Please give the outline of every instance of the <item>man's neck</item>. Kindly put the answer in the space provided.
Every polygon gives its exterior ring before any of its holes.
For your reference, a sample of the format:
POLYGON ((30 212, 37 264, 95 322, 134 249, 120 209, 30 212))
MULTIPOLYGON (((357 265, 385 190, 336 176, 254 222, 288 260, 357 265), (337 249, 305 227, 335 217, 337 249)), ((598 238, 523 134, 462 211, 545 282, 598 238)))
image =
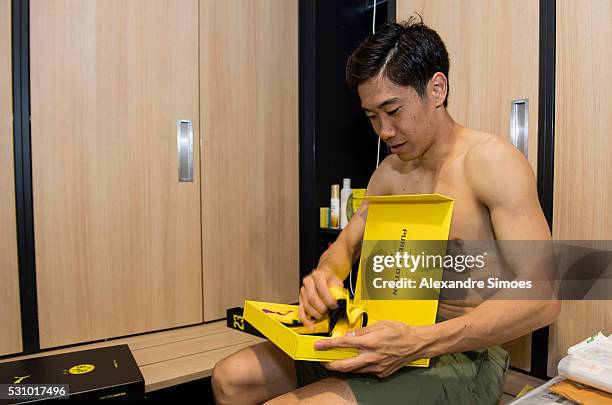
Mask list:
POLYGON ((424 154, 418 159, 422 168, 433 173, 438 173, 440 169, 452 154, 458 137, 462 129, 460 125, 455 122, 445 108, 436 111, 436 117, 434 131, 433 142, 424 154))

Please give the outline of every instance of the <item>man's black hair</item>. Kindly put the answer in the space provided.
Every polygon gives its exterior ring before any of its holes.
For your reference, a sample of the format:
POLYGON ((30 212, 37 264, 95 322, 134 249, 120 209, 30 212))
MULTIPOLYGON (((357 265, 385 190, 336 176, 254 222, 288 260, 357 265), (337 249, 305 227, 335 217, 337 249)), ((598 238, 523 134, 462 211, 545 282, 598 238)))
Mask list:
MULTIPOLYGON (((406 21, 401 23, 388 23, 381 27, 375 34, 371 35, 361 43, 349 58, 346 67, 346 81, 350 88, 356 91, 358 86, 370 79, 380 74, 397 85, 413 87, 422 99, 426 96, 425 92, 427 83, 436 72, 442 72, 448 79, 449 65, 449 57, 445 46, 437 32, 425 25, 419 15, 419 18, 411 17, 406 21)), ((447 106, 448 93, 443 105, 447 106)))

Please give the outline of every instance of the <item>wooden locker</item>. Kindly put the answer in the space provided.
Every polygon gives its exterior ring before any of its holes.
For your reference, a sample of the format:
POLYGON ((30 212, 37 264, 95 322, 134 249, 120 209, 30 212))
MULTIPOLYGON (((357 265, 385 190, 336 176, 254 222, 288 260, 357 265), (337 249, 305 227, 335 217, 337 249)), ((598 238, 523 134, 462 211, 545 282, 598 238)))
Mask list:
POLYGON ((298 222, 298 0, 200 0, 200 70, 202 149, 202 186, 204 317, 207 321, 224 317, 227 307, 243 305, 245 299, 267 300, 274 302, 297 302, 299 289, 298 222))
POLYGON ((198 323, 202 320, 200 189, 199 180, 198 0, 47 0, 30 2, 32 156, 38 308, 41 349, 198 323), (179 182, 177 148, 177 119, 193 120, 193 182, 179 182))
MULTIPOLYGON (((494 134, 510 139, 510 126, 511 100, 529 99, 528 118, 528 159, 536 174, 537 167, 539 32, 539 2, 534 0, 505 1, 473 0, 450 1, 446 0, 397 0, 396 21, 401 22, 418 12, 423 18, 424 23, 437 31, 446 45, 450 57, 448 110, 452 117, 462 125, 494 134)), ((510 355, 512 366, 526 370, 530 370, 531 334, 503 345, 510 355)))
POLYGON ((15 188, 14 178, 13 135, 12 84, 11 25, 11 0, 0 0, 0 323, 2 330, 0 337, 0 356, 21 352, 22 348, 19 284, 16 230, 15 188))
MULTIPOLYGON (((553 237, 558 240, 612 240, 612 211, 609 206, 612 195, 612 160, 609 155, 612 148, 612 85, 609 79, 609 68, 612 61, 612 3, 608 0, 590 0, 578 2, 570 0, 556 0, 556 65, 554 191, 553 204, 553 237)), ((600 331, 607 335, 612 334, 612 301, 565 301, 558 320, 550 326, 548 376, 557 375, 557 363, 566 354, 567 348, 600 331)))

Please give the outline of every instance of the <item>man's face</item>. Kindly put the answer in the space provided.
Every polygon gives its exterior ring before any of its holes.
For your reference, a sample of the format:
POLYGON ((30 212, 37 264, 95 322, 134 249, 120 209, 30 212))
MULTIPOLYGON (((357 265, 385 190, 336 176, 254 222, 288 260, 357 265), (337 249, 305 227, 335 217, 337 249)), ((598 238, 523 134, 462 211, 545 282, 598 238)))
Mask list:
POLYGON ((396 85, 384 77, 375 77, 360 85, 358 89, 362 107, 370 120, 376 133, 390 148, 392 153, 397 154, 401 160, 411 160, 422 156, 433 143, 433 113, 435 109, 434 103, 427 98, 422 99, 413 87, 396 85))

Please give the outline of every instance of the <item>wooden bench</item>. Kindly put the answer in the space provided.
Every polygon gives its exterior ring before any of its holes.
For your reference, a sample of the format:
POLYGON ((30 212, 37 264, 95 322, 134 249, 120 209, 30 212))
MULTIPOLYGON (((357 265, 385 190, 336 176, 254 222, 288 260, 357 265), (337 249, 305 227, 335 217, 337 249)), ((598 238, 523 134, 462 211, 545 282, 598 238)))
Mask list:
MULTIPOLYGON (((121 344, 128 344, 145 379, 145 392, 149 392, 200 379, 210 376, 215 364, 223 358, 243 348, 263 341, 263 339, 227 328, 225 320, 206 324, 124 338, 113 339, 101 342, 76 346, 29 355, 2 359, 0 363, 9 361, 90 349, 121 344)), ((504 385, 504 394, 499 404, 505 404, 513 400, 525 385, 540 386, 544 381, 513 370, 509 370, 504 385)))
POLYGON ((121 344, 128 344, 145 379, 145 391, 149 392, 210 376, 216 363, 223 358, 243 348, 263 341, 263 339, 227 328, 225 320, 201 325, 123 338, 113 339, 102 342, 81 345, 24 356, 13 357, 0 360, 4 362, 110 346, 121 344))
POLYGON ((504 384, 503 391, 503 395, 499 403, 500 405, 504 405, 515 399, 515 398, 526 385, 529 385, 535 388, 545 383, 545 381, 513 370, 508 370, 504 384))

